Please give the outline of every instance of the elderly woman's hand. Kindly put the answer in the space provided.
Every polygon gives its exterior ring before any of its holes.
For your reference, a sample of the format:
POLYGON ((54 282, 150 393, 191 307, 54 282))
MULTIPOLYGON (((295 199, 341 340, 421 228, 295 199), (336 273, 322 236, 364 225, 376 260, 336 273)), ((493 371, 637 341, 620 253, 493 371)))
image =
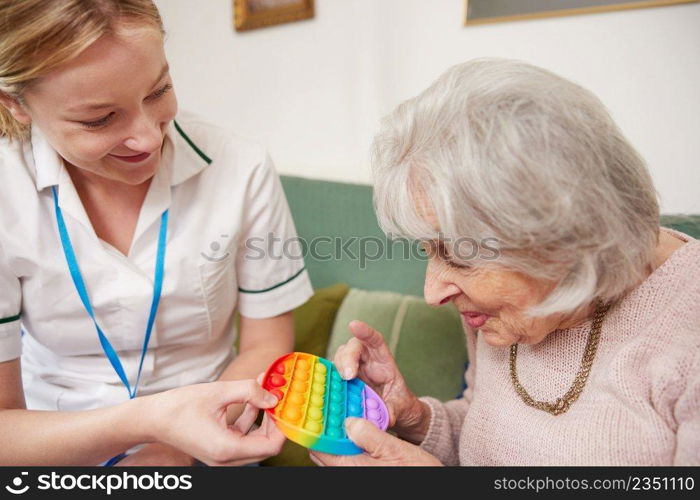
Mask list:
POLYGON ((414 442, 420 442, 424 436, 430 419, 430 410, 411 392, 398 368, 392 355, 381 334, 363 322, 353 321, 348 325, 353 336, 347 343, 339 347, 334 358, 334 362, 341 376, 346 379, 358 377, 370 385, 383 398, 389 412, 389 426, 394 427, 404 438, 414 442))
POLYGON ((333 455, 317 452, 310 452, 310 457, 318 466, 442 466, 441 462, 434 456, 414 444, 409 443, 380 430, 367 420, 356 418, 347 418, 345 422, 346 431, 351 440, 366 451, 362 454, 345 456, 333 455))

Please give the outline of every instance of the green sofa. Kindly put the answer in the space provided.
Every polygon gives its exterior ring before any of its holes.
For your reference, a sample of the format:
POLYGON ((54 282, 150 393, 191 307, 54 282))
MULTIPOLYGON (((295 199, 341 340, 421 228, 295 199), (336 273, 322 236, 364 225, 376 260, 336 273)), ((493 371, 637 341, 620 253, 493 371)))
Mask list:
MULTIPOLYGON (((367 322, 383 333, 409 385, 419 395, 431 395, 446 401, 459 396, 464 386, 463 376, 467 362, 464 337, 458 313, 452 306, 428 307, 422 299, 426 259, 408 242, 391 243, 380 230, 373 210, 371 186, 318 180, 282 175, 282 182, 300 238, 306 243, 305 261, 316 295, 310 301, 295 312, 297 343, 296 349, 331 358, 336 348, 348 339, 347 323, 354 318, 367 322), (360 251, 363 244, 366 252, 360 251)), ((265 461, 264 465, 312 465, 305 450, 289 442, 281 455, 265 461)), ((690 216, 663 216, 662 223, 700 239, 700 215, 690 216)))

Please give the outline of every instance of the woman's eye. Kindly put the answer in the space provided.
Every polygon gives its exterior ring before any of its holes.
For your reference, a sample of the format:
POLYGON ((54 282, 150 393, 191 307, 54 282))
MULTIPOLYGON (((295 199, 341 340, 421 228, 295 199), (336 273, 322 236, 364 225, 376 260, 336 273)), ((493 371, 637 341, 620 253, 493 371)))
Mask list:
POLYGON ((442 242, 441 244, 439 244, 436 250, 438 250, 436 252, 440 259, 447 262, 450 262, 450 256, 446 248, 442 242))
POLYGON ((471 265, 459 264, 449 259, 445 259, 445 261, 449 267, 465 270, 463 269, 469 269, 472 267, 471 265))
POLYGON ((98 128, 107 124, 116 113, 112 112, 107 115, 97 120, 92 121, 80 122, 80 124, 88 128, 98 128))
MULTIPOLYGON (((80 121, 79 123, 84 127, 92 129, 99 128, 106 125, 115 115, 115 112, 112 112, 107 115, 97 120, 89 121, 80 121)), ((149 100, 158 99, 164 95, 172 89, 172 84, 167 84, 150 95, 145 99, 149 100)))
POLYGON ((466 264, 461 264, 454 261, 452 255, 448 252, 446 247, 441 244, 438 248, 437 254, 441 261, 442 261, 450 267, 458 269, 468 269, 473 266, 466 264))
POLYGON ((160 89, 159 89, 149 96, 148 97, 147 99, 156 99, 163 96, 164 95, 172 89, 172 84, 166 84, 165 86, 160 89))

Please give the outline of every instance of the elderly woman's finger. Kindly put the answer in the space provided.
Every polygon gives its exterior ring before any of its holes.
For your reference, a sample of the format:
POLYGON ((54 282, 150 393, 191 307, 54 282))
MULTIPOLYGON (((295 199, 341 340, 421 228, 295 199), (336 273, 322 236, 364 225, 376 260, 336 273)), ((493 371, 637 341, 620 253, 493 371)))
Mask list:
POLYGON ((312 461, 320 466, 366 466, 389 465, 395 462, 401 454, 401 440, 379 429, 367 420, 356 418, 349 418, 344 421, 349 438, 365 451, 365 453, 354 455, 333 455, 313 451, 309 454, 312 461))
POLYGON ((365 466, 376 465, 376 461, 366 454, 352 455, 333 455, 314 451, 310 451, 309 454, 310 459, 318 466, 365 466))
POLYGON ((346 344, 341 344, 336 350, 333 358, 333 362, 336 363, 341 355, 346 346, 346 344))
POLYGON ((392 359, 391 351, 389 349, 382 334, 362 321, 354 320, 349 323, 349 328, 354 337, 360 341, 364 345, 373 350, 375 353, 392 359))
POLYGON ((351 418, 345 419, 345 426, 348 437, 368 454, 374 458, 380 460, 392 459, 400 455, 400 451, 399 444, 402 443, 399 439, 381 430, 367 420, 360 418, 351 418))
POLYGON ((364 322, 357 320, 353 320, 348 325, 351 332, 355 337, 370 347, 377 349, 386 344, 385 343, 382 334, 364 322))
POLYGON ((309 452, 309 458, 318 466, 325 466, 325 463, 324 463, 318 458, 316 456, 314 453, 315 452, 309 452))
POLYGON ((339 349, 334 359, 334 363, 340 374, 344 379, 349 380, 357 376, 363 345, 357 338, 351 338, 348 342, 339 349))

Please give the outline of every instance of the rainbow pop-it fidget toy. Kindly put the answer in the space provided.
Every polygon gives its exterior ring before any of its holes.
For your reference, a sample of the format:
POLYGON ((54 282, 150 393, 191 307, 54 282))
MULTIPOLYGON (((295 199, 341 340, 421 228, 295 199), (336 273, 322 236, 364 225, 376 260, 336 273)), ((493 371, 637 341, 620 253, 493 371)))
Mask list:
POLYGON ((266 410, 287 438, 301 445, 316 451, 339 455, 359 454, 363 451, 348 438, 345 432, 344 423, 346 417, 359 417, 367 419, 384 431, 388 426, 388 411, 383 401, 371 388, 358 378, 347 381, 343 380, 334 365, 329 360, 305 353, 295 352, 281 357, 272 364, 265 374, 262 386, 277 397, 279 401, 275 408, 266 410))

